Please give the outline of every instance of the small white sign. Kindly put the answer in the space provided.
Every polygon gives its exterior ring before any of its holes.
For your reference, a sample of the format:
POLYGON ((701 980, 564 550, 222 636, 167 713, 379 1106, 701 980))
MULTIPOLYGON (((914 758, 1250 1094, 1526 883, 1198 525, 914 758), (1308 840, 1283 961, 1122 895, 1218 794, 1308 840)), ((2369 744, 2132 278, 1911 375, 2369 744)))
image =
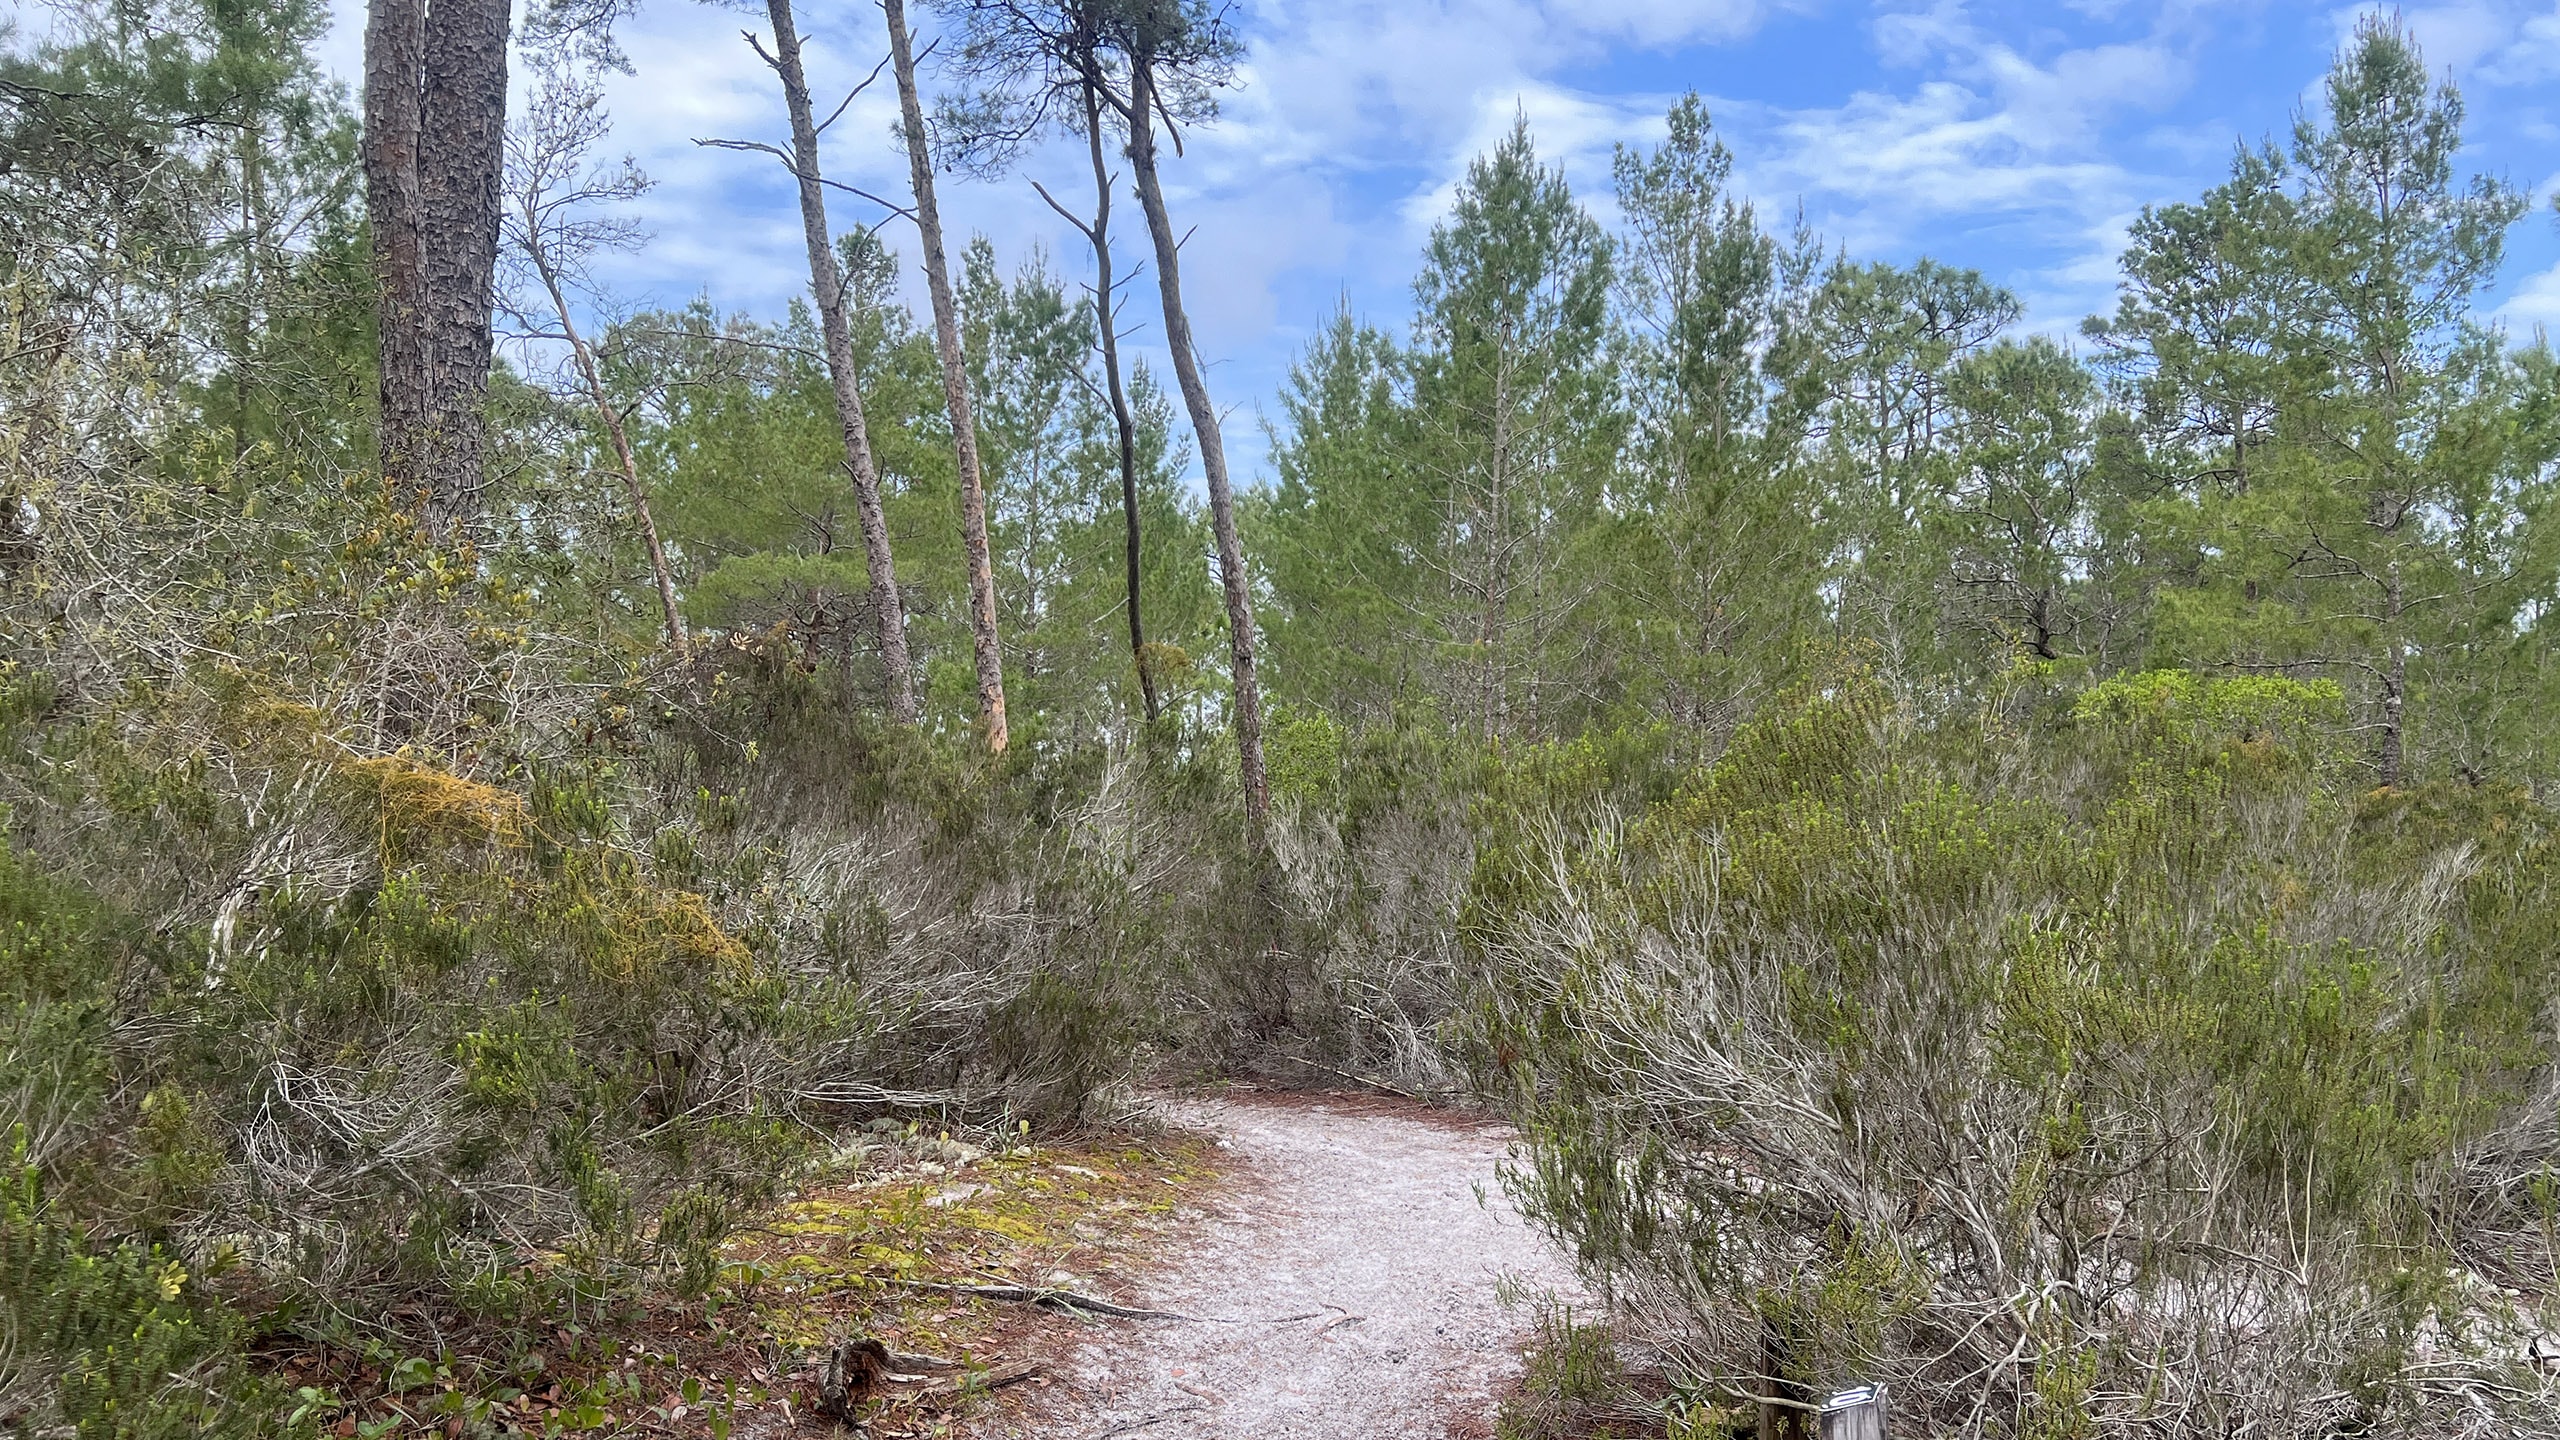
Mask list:
POLYGON ((1886 1393, 1881 1386, 1862 1386, 1835 1394, 1822 1404, 1818 1412, 1818 1440, 1886 1440, 1886 1393))

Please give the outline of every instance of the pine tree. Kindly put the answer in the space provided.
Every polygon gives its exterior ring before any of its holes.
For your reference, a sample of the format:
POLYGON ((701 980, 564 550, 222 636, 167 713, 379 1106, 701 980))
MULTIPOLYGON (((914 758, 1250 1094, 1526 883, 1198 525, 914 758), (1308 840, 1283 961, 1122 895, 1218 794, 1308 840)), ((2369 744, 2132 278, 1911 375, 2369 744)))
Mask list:
POLYGON ((1430 616, 1443 589, 1429 561, 1443 527, 1438 495, 1422 478, 1414 448, 1407 357, 1389 335, 1360 321, 1345 307, 1292 364, 1270 432, 1274 481, 1253 513, 1253 532, 1275 603, 1270 618, 1275 689, 1289 704, 1359 722, 1379 723, 1434 696, 1430 616))
MULTIPOLYGON (((2178 567, 2163 593, 2157 641, 2165 657, 2190 664, 2337 678, 2355 699, 2381 784, 2407 783, 2422 699, 2448 718, 2463 714, 2475 645, 2496 647, 2526 624, 2540 587, 2539 493, 2547 484, 2527 458, 2540 439, 2505 422, 2534 381, 2470 312, 2526 205, 2520 194, 2495 179, 2456 180, 2463 107, 2452 86, 2431 84, 2414 42, 2392 21, 2362 23, 2327 78, 2322 111, 2298 121, 2289 155, 2243 152, 2230 182, 2198 205, 2147 217, 2127 262, 2128 299, 2105 334, 2124 360, 2170 491, 2151 519, 2152 544, 2178 567)), ((2486 760, 2485 738, 2458 762, 2476 771, 2486 760)))
POLYGON ((1616 199, 1625 224, 1617 300, 1632 426, 1630 454, 1612 497, 1609 540, 1593 557, 1608 568, 1611 624, 1630 682, 1680 720, 1721 734, 1751 712, 1784 673, 1793 641, 1818 619, 1825 544, 1823 518, 1802 451, 1805 415, 1791 384, 1804 359, 1804 320, 1817 254, 1803 236, 1783 247, 1729 188, 1732 159, 1693 93, 1670 111, 1666 141, 1649 153, 1621 146, 1615 158, 1616 199))
POLYGON ((484 434, 481 412, 493 351, 492 318, 507 100, 508 0, 370 0, 365 38, 364 165, 379 292, 381 461, 387 481, 411 494, 429 531, 447 535, 468 521, 479 505, 484 434))
POLYGON ((1992 343, 2021 313, 2017 299, 1974 272, 1924 259, 1909 267, 1834 263, 1814 303, 1827 505, 1835 551, 1832 562, 1836 622, 1845 634, 1880 646, 1896 668, 1912 674, 1941 674, 1953 661, 1941 648, 1939 597, 1945 558, 1934 546, 1952 482, 1950 379, 1957 366, 1992 343))

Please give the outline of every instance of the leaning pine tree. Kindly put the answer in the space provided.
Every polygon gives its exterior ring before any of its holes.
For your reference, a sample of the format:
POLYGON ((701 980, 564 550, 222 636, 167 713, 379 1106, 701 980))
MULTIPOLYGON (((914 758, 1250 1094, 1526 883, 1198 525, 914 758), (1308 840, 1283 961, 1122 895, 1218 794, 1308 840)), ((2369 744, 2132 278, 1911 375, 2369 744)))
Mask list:
POLYGON ((959 478, 964 549, 969 579, 978 709, 986 746, 991 753, 1005 750, 1008 736, 995 591, 992 576, 981 461, 935 189, 929 141, 919 97, 913 36, 906 22, 904 0, 883 0, 901 106, 901 127, 908 152, 915 205, 913 215, 919 229, 959 478))

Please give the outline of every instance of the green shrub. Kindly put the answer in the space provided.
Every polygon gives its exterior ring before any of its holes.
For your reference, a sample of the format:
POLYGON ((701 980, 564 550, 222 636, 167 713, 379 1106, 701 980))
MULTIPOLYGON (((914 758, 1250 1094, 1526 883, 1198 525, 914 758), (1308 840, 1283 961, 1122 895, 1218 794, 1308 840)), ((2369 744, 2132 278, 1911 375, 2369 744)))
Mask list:
POLYGON ((2094 687, 2061 733, 2022 743, 1981 725, 1931 731, 1865 676, 1798 692, 1668 800, 1617 820, 1569 770, 1485 843, 1467 913, 1481 991, 1465 1039, 1480 1081, 1511 1104, 1534 1144, 1513 1178, 1525 1203, 1661 1333, 1700 1383, 1748 1392, 1773 1334, 1791 1383, 1892 1382, 1913 1422, 1960 1434, 2072 1435, 2136 1425, 2161 1435, 2400 1433, 2457 1394, 2526 1431, 2553 1418, 2521 1348, 2534 1316, 2497 1286, 2548 1274, 2540 1234, 2512 1198, 2553 1159, 2539 1037, 2555 977, 2521 960, 2560 939, 2548 818, 2526 807, 2364 799, 2338 791, 2325 752, 2338 698, 2330 687, 2148 675, 2094 687), (2458 1220, 2504 1203, 2495 1225, 2458 1220))
MULTIPOLYGON (((526 727, 455 749, 385 742, 347 703, 306 704, 277 692, 278 672, 180 675, 156 690, 0 710, 0 787, 15 845, 0 845, 0 1120, 20 1127, 63 1232, 140 1246, 191 1272, 236 1255, 239 1292, 260 1325, 339 1314, 394 1328, 427 1320, 515 1325, 645 1284, 704 1288, 720 1233, 814 1159, 826 1127, 891 1108, 988 1123, 1074 1113, 1183 1030, 1159 1001, 1216 910, 1159 860, 1128 867, 1118 846, 1153 827, 1156 812, 1092 806, 1088 755, 989 768, 963 738, 893 734, 845 712, 838 675, 777 667, 752 652, 680 706, 604 686, 548 734, 526 727)), ((1144 797, 1178 801, 1198 828, 1161 838, 1168 849, 1219 837, 1234 794, 1175 765, 1144 797)))
POLYGON ((1535 1302, 1534 1327, 1518 1395, 1506 1401, 1497 1416, 1497 1440, 1563 1440, 1597 1434, 1596 1422, 1644 1415, 1629 1392, 1624 1365, 1606 1319, 1579 1321, 1573 1309, 1546 1296, 1535 1302))
POLYGON ((49 1210, 23 1128, 15 1136, 7 1184, 0 1186, 0 1425, 21 1434, 43 1434, 69 1427, 85 1440, 118 1440, 248 1433, 270 1417, 256 1387, 242 1373, 234 1343, 238 1327, 224 1306, 207 1298, 179 1259, 160 1246, 129 1240, 95 1248, 49 1210))

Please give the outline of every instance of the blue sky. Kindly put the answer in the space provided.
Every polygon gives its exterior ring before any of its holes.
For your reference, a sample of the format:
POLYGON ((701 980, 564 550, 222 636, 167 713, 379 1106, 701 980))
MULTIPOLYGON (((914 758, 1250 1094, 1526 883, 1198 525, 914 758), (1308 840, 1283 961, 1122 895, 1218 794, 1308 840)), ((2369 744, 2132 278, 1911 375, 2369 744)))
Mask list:
MULTIPOLYGON (((1737 183, 1773 218, 1803 210, 1821 234, 1860 258, 1934 258, 1978 268, 2025 298, 2031 326, 2062 332, 2111 303, 2120 236, 2143 205, 2190 198, 2222 176, 2236 141, 2285 136, 2362 7, 2256 0, 1445 0, 1237 0, 1251 53, 1240 88, 1167 177, 1177 225, 1198 227, 1185 251, 1186 285, 1239 479, 1259 474, 1265 451, 1259 420, 1294 355, 1340 300, 1377 322, 1401 326, 1420 249, 1468 162, 1520 116, 1605 221, 1612 146, 1653 142, 1679 93, 1699 90, 1737 158, 1737 183)), ((650 0, 623 33, 636 73, 611 86, 618 139, 660 183, 640 207, 654 239, 604 276, 621 305, 675 304, 703 294, 722 307, 775 315, 806 282, 788 177, 769 159, 694 147, 700 135, 782 139, 781 107, 770 77, 739 36, 763 11, 650 0)), ((2518 231, 2500 287, 2482 305, 2521 334, 2560 323, 2560 239, 2547 200, 2560 178, 2560 0, 2459 0, 2400 12, 2469 104, 2467 164, 2532 190, 2541 207, 2518 231)), ((1071 276, 1090 262, 1020 177, 986 183, 948 177, 942 199, 954 235, 985 231, 1012 265, 1042 247, 1071 276)), ((870 0, 802 0, 814 89, 848 88, 886 52, 880 12, 870 0)), ((829 135, 829 171, 888 194, 905 181, 891 135, 895 94, 883 79, 829 135)), ((325 60, 350 81, 358 74, 362 0, 341 0, 325 60)), ((1071 187, 1084 175, 1080 149, 1034 154, 1023 171, 1071 187)), ((1122 228, 1125 265, 1144 239, 1132 204, 1122 228)), ((886 232, 914 267, 912 233, 886 232)))

